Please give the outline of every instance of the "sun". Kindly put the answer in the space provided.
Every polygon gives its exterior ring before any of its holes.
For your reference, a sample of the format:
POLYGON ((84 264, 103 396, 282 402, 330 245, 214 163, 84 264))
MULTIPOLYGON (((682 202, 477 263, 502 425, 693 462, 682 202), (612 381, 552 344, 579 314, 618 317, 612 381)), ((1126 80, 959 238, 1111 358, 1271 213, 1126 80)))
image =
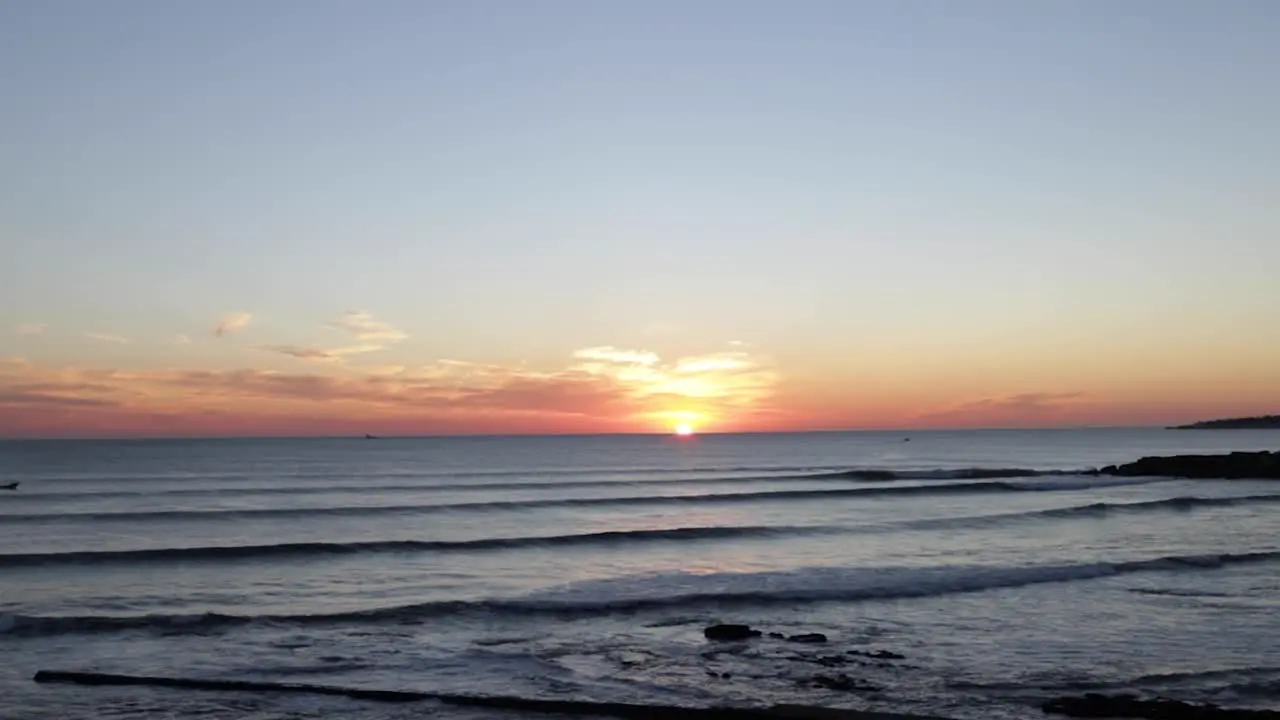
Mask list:
POLYGON ((686 437, 694 434, 695 430, 692 424, 687 422, 680 422, 674 426, 674 433, 678 436, 686 437))

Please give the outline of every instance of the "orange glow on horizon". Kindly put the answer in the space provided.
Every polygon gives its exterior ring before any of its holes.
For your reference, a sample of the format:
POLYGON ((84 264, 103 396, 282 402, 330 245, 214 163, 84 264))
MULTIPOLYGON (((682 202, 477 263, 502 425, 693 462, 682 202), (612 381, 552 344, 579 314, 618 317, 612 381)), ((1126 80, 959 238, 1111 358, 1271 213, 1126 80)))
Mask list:
MULTIPOLYGON (((1093 425, 1167 425, 1214 418, 1274 414, 1280 407, 1280 383, 1269 368, 1240 367, 1231 375, 1150 370, 1124 385, 1111 378, 1012 376, 1001 382, 970 376, 947 380, 923 372, 915 385, 851 379, 821 369, 779 365, 741 349, 663 359, 655 353, 603 346, 577 350, 560 366, 537 367, 441 360, 426 366, 356 366, 348 353, 282 346, 299 364, 288 370, 243 366, 236 369, 129 367, 44 364, 16 356, 0 356, 0 437, 153 436, 364 436, 657 433, 685 437, 707 433, 882 429, 1075 427, 1093 425)), ((391 330, 360 326, 365 334, 391 330)))

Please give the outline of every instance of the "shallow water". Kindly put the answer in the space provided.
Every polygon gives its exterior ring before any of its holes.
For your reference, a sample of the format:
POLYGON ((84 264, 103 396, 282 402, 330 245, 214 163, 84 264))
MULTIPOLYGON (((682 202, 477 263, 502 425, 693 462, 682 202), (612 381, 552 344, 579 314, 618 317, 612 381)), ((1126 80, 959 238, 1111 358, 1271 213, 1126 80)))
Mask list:
POLYGON ((1275 449, 1280 435, 1263 431, 1088 430, 995 432, 876 433, 667 437, 262 440, 0 443, 0 478, 23 485, 0 498, 0 716, 17 718, 186 717, 308 718, 335 715, 373 719, 461 714, 427 704, 407 708, 331 699, 37 686, 29 678, 43 668, 305 682, 396 689, 701 704, 794 702, 938 714, 957 718, 1022 717, 1044 696, 1090 689, 1129 689, 1238 706, 1280 708, 1280 483, 1098 478, 1071 472, 1159 453, 1275 449), (832 642, 808 647, 766 637, 749 643, 708 644, 700 629, 714 621, 740 621, 779 633, 824 632, 832 642), (878 689, 854 694, 813 688, 813 675, 856 676, 878 689), (852 469, 895 471, 896 479, 842 476, 852 469), (900 652, 904 660, 872 660, 854 652, 900 652), (1021 473, 961 473, 972 468, 1028 470, 1021 473))

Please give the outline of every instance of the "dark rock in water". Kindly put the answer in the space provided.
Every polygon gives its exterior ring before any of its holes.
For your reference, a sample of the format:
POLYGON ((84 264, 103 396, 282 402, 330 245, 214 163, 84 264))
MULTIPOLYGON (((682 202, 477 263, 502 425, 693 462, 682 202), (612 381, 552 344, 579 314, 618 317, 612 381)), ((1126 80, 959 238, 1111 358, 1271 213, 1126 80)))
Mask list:
POLYGON ((704 628, 704 635, 708 640, 717 641, 739 641, 761 636, 761 632, 753 629, 749 626, 744 624, 719 624, 704 628))
POLYGON ((870 651, 848 650, 847 654, 875 659, 890 660, 896 660, 905 659, 905 656, 894 652, 885 650, 870 651))
POLYGON ((812 682, 814 687, 849 692, 871 692, 880 691, 879 687, 871 683, 851 677, 844 673, 832 676, 822 675, 814 676, 812 682))
POLYGON ((1210 704, 1199 705, 1161 698, 1144 700, 1132 695, 1107 695, 1091 693, 1081 696, 1068 696, 1054 699, 1042 704, 1042 710, 1047 713, 1084 718, 1144 718, 1152 720, 1280 720, 1280 712, 1267 710, 1229 709, 1210 704))
POLYGON ((1129 477, 1142 476, 1153 476, 1204 479, 1280 479, 1280 453, 1262 452, 1234 452, 1224 455, 1185 455, 1144 457, 1134 462, 1100 468, 1099 474, 1129 477))
POLYGON ((784 639, 787 637, 783 633, 775 632, 769 632, 768 635, 769 638, 778 639, 784 639))
POLYGON ((790 642, 812 644, 826 643, 828 639, 826 635, 821 633, 807 633, 805 634, 792 635, 786 639, 790 642))

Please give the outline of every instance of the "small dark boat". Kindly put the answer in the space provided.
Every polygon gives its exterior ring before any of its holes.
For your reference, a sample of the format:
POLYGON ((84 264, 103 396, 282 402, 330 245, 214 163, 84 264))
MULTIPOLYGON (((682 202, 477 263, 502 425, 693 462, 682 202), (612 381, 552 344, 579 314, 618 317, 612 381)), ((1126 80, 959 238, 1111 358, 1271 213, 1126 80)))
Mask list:
POLYGON ((0 485, 0 489, 7 490, 16 490, 20 484, 20 482, 13 482, 4 485, 0 485))
POLYGON ((365 439, 367 440, 376 439, 376 436, 369 434, 365 434, 365 439))

